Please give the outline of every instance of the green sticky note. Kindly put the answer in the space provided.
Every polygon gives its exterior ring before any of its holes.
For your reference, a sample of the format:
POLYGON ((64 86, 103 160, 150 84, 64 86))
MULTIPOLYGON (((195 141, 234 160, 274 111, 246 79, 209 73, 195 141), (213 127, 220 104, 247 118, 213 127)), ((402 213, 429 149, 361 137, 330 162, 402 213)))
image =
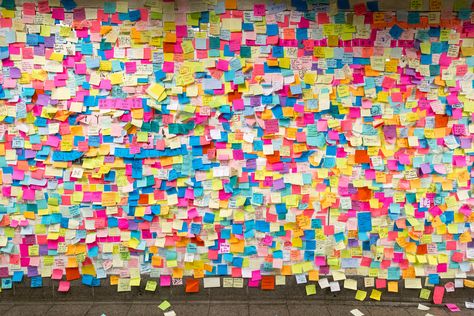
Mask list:
POLYGON ((426 300, 430 300, 429 299, 431 292, 430 290, 426 289, 421 289, 419 297, 426 300))
POLYGON ((164 300, 158 307, 163 311, 164 311, 170 307, 172 305, 166 300, 164 300))
POLYGON ((192 122, 190 123, 182 124, 172 123, 168 125, 169 131, 170 134, 174 134, 178 135, 183 134, 188 134, 190 130, 194 129, 194 123, 192 122))
POLYGON ((309 284, 307 285, 306 286, 306 295, 315 295, 316 293, 316 285, 314 284, 309 284))
POLYGON ((148 291, 155 291, 157 287, 157 282, 152 280, 148 280, 146 284, 146 286, 145 290, 148 291))
POLYGON ((240 52, 240 56, 243 58, 251 58, 252 54, 251 53, 251 48, 247 46, 242 46, 240 52))
POLYGON ((138 131, 137 134, 137 141, 140 142, 147 142, 148 140, 148 132, 138 131))
POLYGON ((152 11, 150 15, 150 18, 153 20, 161 20, 163 15, 161 12, 156 12, 152 11))

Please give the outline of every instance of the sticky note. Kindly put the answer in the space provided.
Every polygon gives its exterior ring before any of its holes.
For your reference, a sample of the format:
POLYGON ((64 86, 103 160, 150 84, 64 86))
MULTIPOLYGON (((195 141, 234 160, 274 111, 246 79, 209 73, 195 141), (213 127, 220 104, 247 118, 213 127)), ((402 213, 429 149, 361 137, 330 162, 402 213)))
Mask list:
POLYGON ((355 297, 355 299, 360 301, 364 301, 367 295, 367 292, 362 290, 357 290, 355 297))
POLYGON ((147 291, 151 291, 154 292, 156 290, 157 286, 157 281, 152 280, 148 280, 146 284, 145 290, 147 291))
POLYGON ((382 292, 375 289, 372 289, 371 293, 370 298, 375 300, 380 301, 381 296, 382 292))
POLYGON ((147 88, 146 92, 151 96, 158 101, 160 101, 164 100, 167 96, 167 95, 163 86, 155 83, 147 88))
POLYGON ((442 304, 443 299, 445 290, 444 287, 440 286, 435 286, 433 293, 433 303, 436 304, 442 304))
POLYGON ((161 302, 158 307, 163 311, 164 311, 171 307, 171 304, 166 300, 165 300, 161 302))
POLYGON ((70 282, 68 281, 61 281, 59 282, 58 291, 61 292, 68 292, 70 288, 70 282))
POLYGON ((315 295, 316 293, 316 285, 314 284, 308 284, 308 286, 307 284, 305 288, 306 290, 306 294, 307 296, 311 295, 315 295))

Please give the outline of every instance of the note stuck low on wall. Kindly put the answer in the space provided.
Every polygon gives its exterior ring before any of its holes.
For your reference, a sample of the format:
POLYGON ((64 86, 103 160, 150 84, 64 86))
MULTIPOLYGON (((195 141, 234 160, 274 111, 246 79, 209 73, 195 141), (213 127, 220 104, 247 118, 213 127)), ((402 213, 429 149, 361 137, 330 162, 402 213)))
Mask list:
POLYGON ((377 0, 349 7, 347 1, 292 1, 288 4, 256 3, 245 1, 145 1, 142 8, 129 7, 129 2, 106 2, 100 7, 80 7, 73 1, 2 1, 0 26, 0 274, 3 290, 27 278, 33 287, 41 287, 45 277, 60 281, 59 291, 68 291, 71 280, 80 279, 85 286, 118 285, 119 292, 145 285, 141 278, 147 276, 146 290, 186 282, 186 292, 198 292, 200 287, 245 286, 272 289, 291 278, 306 286, 307 295, 315 294, 318 287, 339 291, 341 286, 355 291, 356 299, 366 299, 365 287, 377 287, 369 297, 379 301, 383 291, 398 292, 398 284, 409 289, 435 285, 435 293, 463 286, 474 287, 474 282, 469 280, 474 264, 472 179, 474 155, 474 18, 469 1, 455 1, 441 11, 441 1, 429 1, 429 11, 424 11, 412 0, 412 11, 380 12, 377 0), (365 284, 357 283, 355 276, 365 276, 365 284))

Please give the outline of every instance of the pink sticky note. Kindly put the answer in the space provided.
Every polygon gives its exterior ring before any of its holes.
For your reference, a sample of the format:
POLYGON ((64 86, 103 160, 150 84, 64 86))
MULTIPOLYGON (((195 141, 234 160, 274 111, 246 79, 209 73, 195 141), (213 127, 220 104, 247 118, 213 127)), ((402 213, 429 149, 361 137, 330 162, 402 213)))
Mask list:
POLYGON ((187 25, 176 25, 176 34, 177 38, 181 38, 186 37, 188 33, 187 32, 187 25))
POLYGON ((225 60, 220 59, 217 63, 216 68, 223 71, 227 71, 229 67, 229 62, 225 60))
POLYGON ((110 90, 112 88, 111 83, 111 81, 109 80, 101 80, 99 87, 101 89, 110 90))
POLYGON ((265 4, 255 4, 254 7, 254 15, 257 16, 264 16, 265 14, 266 8, 265 4))
POLYGON ((455 304, 453 304, 447 303, 446 306, 451 312, 459 312, 460 310, 460 308, 455 304))
POLYGON ((258 280, 249 280, 248 283, 248 287, 259 287, 259 285, 260 281, 258 280))
POLYGON ((24 189, 23 192, 23 199, 26 200, 34 201, 35 199, 35 191, 31 189, 24 189))
POLYGON ((136 63, 134 62, 126 62, 125 65, 126 73, 128 74, 137 72, 136 71, 136 63))
POLYGON ((169 287, 171 284, 171 276, 167 275, 162 275, 164 276, 160 276, 160 286, 165 287, 169 287))
POLYGON ((52 18, 58 20, 64 20, 65 16, 64 9, 62 8, 53 8, 52 11, 52 18))
POLYGON ((53 270, 52 274, 51 279, 56 280, 60 280, 62 278, 63 274, 63 270, 61 269, 53 269, 53 270))
POLYGON ((86 74, 87 72, 87 67, 85 63, 76 63, 75 66, 75 70, 77 74, 86 74))
POLYGON ((163 65, 162 70, 167 73, 173 73, 174 71, 174 62, 164 62, 163 65))
POLYGON ((262 279, 261 275, 259 270, 255 270, 253 271, 252 272, 252 280, 257 281, 262 279))
POLYGON ((60 281, 59 283, 58 292, 68 292, 70 288, 70 282, 68 281, 60 281))
POLYGON ((244 103, 245 102, 241 99, 235 99, 232 101, 234 110, 243 110, 245 108, 244 103))
POLYGON ((327 131, 328 125, 326 120, 318 120, 317 125, 317 130, 320 131, 327 131))
POLYGON ((443 296, 444 296, 445 288, 442 286, 435 286, 433 296, 433 300, 434 304, 442 304, 443 296))

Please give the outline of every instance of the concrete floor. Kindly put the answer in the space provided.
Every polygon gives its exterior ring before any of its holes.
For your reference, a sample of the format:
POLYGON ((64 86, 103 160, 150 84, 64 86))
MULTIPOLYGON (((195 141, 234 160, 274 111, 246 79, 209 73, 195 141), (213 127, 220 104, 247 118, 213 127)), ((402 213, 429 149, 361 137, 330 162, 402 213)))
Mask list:
MULTIPOLYGON (((266 316, 287 316, 328 315, 333 316, 352 315, 350 310, 357 309, 366 315, 377 316, 389 316, 393 315, 410 316, 424 316, 429 313, 435 316, 444 316, 452 313, 445 307, 432 306, 429 311, 420 311, 413 305, 394 305, 382 303, 365 302, 358 304, 354 302, 346 302, 327 304, 320 301, 312 301, 279 303, 271 301, 253 302, 234 301, 228 302, 219 301, 211 302, 183 302, 175 303, 171 300, 171 306, 167 311, 174 310, 177 316, 183 315, 202 316, 243 316, 247 315, 266 316)), ((97 316, 104 314, 108 316, 142 316, 165 315, 158 307, 161 301, 153 302, 58 302, 54 303, 42 302, 35 303, 25 302, 12 304, 0 303, 0 315, 9 316, 59 315, 76 316, 82 316, 86 315, 97 316)), ((474 315, 474 311, 468 310, 459 304, 461 311, 453 314, 457 316, 474 315)))

